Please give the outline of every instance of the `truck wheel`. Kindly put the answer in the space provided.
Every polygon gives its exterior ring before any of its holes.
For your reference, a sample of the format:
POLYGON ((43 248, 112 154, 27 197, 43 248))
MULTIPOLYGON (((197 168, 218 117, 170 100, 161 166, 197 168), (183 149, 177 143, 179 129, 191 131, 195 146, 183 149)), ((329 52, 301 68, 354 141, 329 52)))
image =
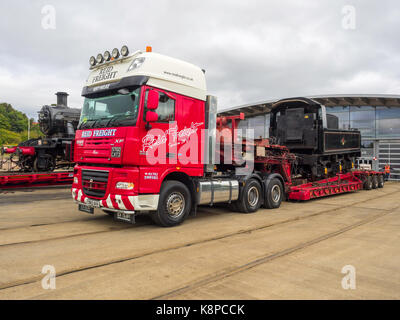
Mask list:
POLYGON ((377 175, 373 175, 372 178, 372 188, 374 189, 378 188, 378 179, 377 175))
POLYGON ((237 207, 240 212, 245 213, 252 213, 256 211, 260 208, 262 201, 262 191, 260 183, 254 179, 249 179, 246 183, 242 190, 241 198, 237 202, 237 207))
POLYGON ((267 186, 266 195, 265 207, 270 209, 279 208, 284 196, 284 192, 282 184, 280 180, 276 178, 273 178, 267 186))
POLYGON ((178 181, 173 180, 169 180, 162 184, 158 206, 158 210, 151 215, 154 222, 158 225, 164 227, 170 227, 175 226, 183 222, 186 217, 190 211, 191 207, 191 195, 187 187, 182 183, 178 181))
POLYGON ((235 212, 239 211, 237 204, 237 201, 235 201, 231 202, 229 205, 228 203, 228 207, 231 211, 235 212))
POLYGON ((379 175, 378 176, 378 188, 383 188, 384 186, 384 178, 382 174, 381 174, 379 175))
POLYGON ((364 189, 367 190, 371 190, 372 188, 372 178, 371 176, 367 176, 364 182, 364 189))

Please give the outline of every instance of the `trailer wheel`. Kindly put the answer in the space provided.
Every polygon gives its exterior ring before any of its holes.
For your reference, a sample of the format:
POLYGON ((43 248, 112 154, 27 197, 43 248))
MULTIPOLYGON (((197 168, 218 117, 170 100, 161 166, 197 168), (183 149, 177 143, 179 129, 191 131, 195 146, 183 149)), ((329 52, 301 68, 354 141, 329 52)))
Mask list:
POLYGON ((186 185, 178 181, 172 180, 162 183, 158 206, 158 210, 151 215, 153 221, 158 225, 164 227, 170 227, 178 225, 183 222, 189 213, 191 208, 191 195, 186 185))
POLYGON ((367 176, 364 182, 364 189, 367 190, 371 190, 372 188, 372 178, 369 174, 369 176, 367 176))
POLYGON ((381 174, 379 175, 378 176, 378 188, 383 188, 384 186, 384 178, 382 174, 381 174))
POLYGON ((377 175, 374 174, 372 177, 372 188, 374 189, 378 188, 378 179, 377 175))
POLYGON ((243 213, 252 213, 256 211, 260 208, 262 201, 262 189, 260 184, 257 180, 253 179, 249 179, 246 183, 242 190, 241 197, 237 202, 236 205, 239 211, 243 213))
POLYGON ((276 178, 275 178, 271 180, 266 189, 266 196, 265 207, 269 209, 279 208, 284 196, 284 192, 282 184, 280 180, 276 178))

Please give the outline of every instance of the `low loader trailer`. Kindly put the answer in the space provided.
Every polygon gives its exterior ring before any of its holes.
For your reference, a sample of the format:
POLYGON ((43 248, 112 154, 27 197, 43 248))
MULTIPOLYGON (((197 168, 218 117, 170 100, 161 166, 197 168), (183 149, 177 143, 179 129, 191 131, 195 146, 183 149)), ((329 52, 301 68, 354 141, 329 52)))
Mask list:
POLYGON ((369 190, 379 188, 383 188, 384 184, 384 177, 382 172, 354 170, 350 172, 342 174, 337 174, 336 176, 314 182, 310 182, 299 185, 291 186, 288 195, 288 199, 303 201, 338 194, 357 191, 362 189, 369 190))
POLYGON ((71 193, 80 210, 92 214, 96 207, 118 220, 134 223, 138 214, 149 214, 156 224, 166 227, 181 224, 189 214, 195 215, 198 206, 225 203, 233 210, 245 213, 255 212, 262 206, 266 208, 278 208, 284 199, 305 200, 336 194, 384 186, 382 173, 352 170, 355 164, 339 163, 335 171, 324 169, 325 177, 316 181, 301 175, 299 158, 286 147, 275 143, 276 139, 253 139, 253 132, 247 129, 244 134, 239 128, 240 121, 244 120, 244 114, 226 117, 217 117, 217 98, 207 94, 205 71, 190 63, 155 53, 148 47, 145 52, 139 51, 130 54, 127 47, 123 46, 121 50, 115 49, 90 58, 90 73, 82 92, 84 102, 74 144, 74 172, 71 193))
POLYGON ((0 189, 7 189, 26 188, 43 186, 66 185, 71 185, 73 178, 73 170, 68 171, 33 173, 9 172, 0 172, 0 189))

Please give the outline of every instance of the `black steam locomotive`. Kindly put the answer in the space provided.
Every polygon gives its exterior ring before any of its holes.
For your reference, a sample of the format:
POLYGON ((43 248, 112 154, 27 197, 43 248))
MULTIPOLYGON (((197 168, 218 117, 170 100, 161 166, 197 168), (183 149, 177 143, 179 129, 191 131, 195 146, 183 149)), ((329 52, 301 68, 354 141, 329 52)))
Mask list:
POLYGON ((292 153, 296 154, 298 160, 296 169, 298 174, 309 179, 314 180, 334 175, 340 172, 345 172, 351 170, 355 163, 355 159, 361 155, 361 135, 359 131, 353 130, 343 130, 339 129, 338 117, 326 113, 326 107, 311 99, 305 98, 293 98, 291 99, 283 99, 273 104, 270 116, 270 138, 273 143, 287 146, 292 153))
POLYGON ((52 106, 44 105, 38 113, 38 120, 40 129, 45 136, 40 138, 27 140, 12 148, 5 148, 2 152, 11 153, 10 159, 13 164, 22 171, 28 172, 32 171, 36 172, 51 171, 57 168, 68 167, 73 165, 73 144, 72 144, 79 121, 81 109, 68 108, 67 99, 68 94, 64 92, 57 92, 57 106, 52 106))

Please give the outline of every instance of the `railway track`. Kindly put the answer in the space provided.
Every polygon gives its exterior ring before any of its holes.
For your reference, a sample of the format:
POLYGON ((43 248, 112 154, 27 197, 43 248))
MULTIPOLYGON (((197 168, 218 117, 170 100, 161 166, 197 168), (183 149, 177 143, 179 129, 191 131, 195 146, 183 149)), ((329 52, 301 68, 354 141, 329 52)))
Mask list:
MULTIPOLYGON (((156 254, 180 249, 186 247, 193 246, 234 237, 238 235, 249 234, 253 232, 273 227, 308 219, 330 213, 335 212, 339 209, 332 207, 332 209, 324 210, 305 216, 299 216, 274 223, 269 223, 259 226, 240 230, 222 235, 194 241, 188 241, 182 244, 153 250, 142 254, 137 254, 120 258, 103 261, 73 268, 67 268, 57 272, 57 277, 61 277, 70 274, 111 265, 142 258, 156 254)), ((312 240, 284 250, 247 263, 231 270, 227 270, 212 277, 200 280, 178 289, 170 291, 158 296, 154 296, 153 299, 157 299, 172 296, 198 287, 205 284, 241 271, 246 270, 257 265, 280 257, 335 236, 377 219, 394 211, 393 209, 376 216, 362 220, 362 221, 351 225, 334 232, 322 236, 312 240)), ((10 288, 29 284, 42 280, 42 275, 36 276, 14 281, 0 285, 0 291, 10 288)), ((343 206, 340 208, 350 208, 366 201, 373 200, 373 197, 366 200, 365 199, 348 205, 343 206)), ((43 241, 59 240, 64 238, 68 238, 71 236, 65 236, 52 239, 44 239, 43 241)), ((397 190, 386 194, 382 197, 386 197, 398 192, 397 190)), ((124 230, 106 230, 101 233, 104 233, 124 230)), ((78 237, 85 234, 77 234, 72 237, 78 237)), ((12 243, 8 245, 17 245, 23 243, 12 243)))
MULTIPOLYGON (((117 223, 121 226, 115 227, 110 227, 110 230, 106 230, 80 233, 71 235, 66 235, 62 237, 58 237, 42 239, 33 241, 24 241, 0 245, 2 247, 23 244, 30 243, 45 242, 53 240, 57 240, 67 238, 76 237, 93 234, 100 233, 118 231, 132 228, 132 225, 127 224, 117 223)), ((7 228, 0 228, 0 231, 7 231, 30 228, 30 227, 53 226, 61 224, 76 222, 99 220, 107 220, 110 218, 105 215, 101 217, 92 218, 89 215, 87 219, 73 220, 67 220, 59 222, 38 224, 34 224, 30 225, 7 228)), ((329 210, 325 210, 316 213, 312 215, 308 215, 303 217, 297 217, 287 220, 282 221, 277 223, 260 226, 260 229, 285 223, 298 220, 306 219, 310 217, 316 216, 337 210, 337 205, 327 204, 326 205, 334 207, 329 210)), ((152 224, 151 220, 146 217, 139 216, 137 221, 134 226, 139 227, 148 225, 152 224)), ((222 215, 226 212, 217 212, 209 210, 208 207, 199 207, 199 213, 211 213, 214 215, 222 215)), ((362 200, 343 207, 342 208, 350 207, 365 202, 365 200, 362 200)), ((389 196, 397 192, 397 191, 389 193, 384 196, 389 196)), ((258 228, 256 228, 248 231, 253 231, 258 230, 258 228)), ((220 208, 228 210, 226 208, 218 207, 220 208)), ((56 199, 49 199, 52 200, 58 200, 56 199)), ((2 203, 0 198, 0 204, 2 203)), ((367 200, 372 200, 373 198, 367 200)))
MULTIPOLYGON (((102 234, 100 233, 114 232, 128 229, 132 228, 132 225, 120 223, 114 226, 109 226, 107 230, 101 230, 89 232, 85 232, 57 237, 48 238, 44 239, 32 240, 16 242, 10 243, 0 244, 0 248, 5 247, 28 244, 39 243, 47 242, 55 240, 59 240, 77 237, 89 235, 102 234)), ((73 220, 71 221, 67 221, 54 223, 50 223, 38 225, 32 225, 29 227, 35 227, 56 225, 73 222, 77 222, 77 220, 73 220)), ((152 224, 149 222, 139 221, 135 224, 135 228, 140 227, 152 224)), ((0 231, 8 231, 20 229, 26 229, 26 227, 17 227, 15 228, 0 229, 0 231)), ((99 220, 103 220, 108 219, 109 221, 110 217, 105 216, 98 219, 99 220)), ((86 219, 85 221, 93 221, 93 219, 86 219)))

